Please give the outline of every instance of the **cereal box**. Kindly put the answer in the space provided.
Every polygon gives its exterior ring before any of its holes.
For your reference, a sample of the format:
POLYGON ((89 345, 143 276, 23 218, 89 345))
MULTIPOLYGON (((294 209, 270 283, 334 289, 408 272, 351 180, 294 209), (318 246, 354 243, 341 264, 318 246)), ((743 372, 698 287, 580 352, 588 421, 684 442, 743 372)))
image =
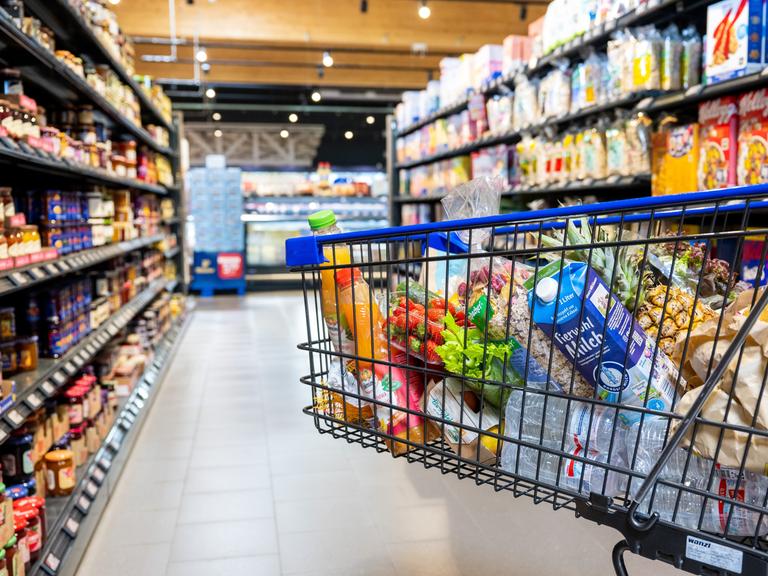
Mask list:
POLYGON ((705 43, 705 71, 707 83, 712 84, 758 71, 764 61, 764 0, 723 0, 707 7, 707 29, 705 43))
POLYGON ((738 184, 742 185, 768 183, 768 90, 762 89, 743 94, 739 100, 738 170, 737 168, 738 184))
POLYGON ((738 105, 735 97, 724 97, 705 102, 699 106, 699 123, 701 127, 699 169, 699 189, 704 190, 728 187, 736 184, 738 111, 738 105))
POLYGON ((654 134, 652 140, 652 195, 675 194, 694 191, 698 189, 698 174, 700 143, 699 145, 700 126, 696 123, 677 126, 670 126, 654 134))

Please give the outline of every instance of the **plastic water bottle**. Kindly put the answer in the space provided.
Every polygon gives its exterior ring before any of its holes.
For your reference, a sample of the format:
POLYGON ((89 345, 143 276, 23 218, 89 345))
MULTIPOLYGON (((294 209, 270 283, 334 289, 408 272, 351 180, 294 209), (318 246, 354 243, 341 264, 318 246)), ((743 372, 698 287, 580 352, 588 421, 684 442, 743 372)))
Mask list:
POLYGON ((596 463, 585 462, 536 448, 518 445, 511 442, 504 443, 501 459, 502 468, 521 477, 556 486, 561 486, 584 493, 595 491, 611 496, 626 490, 627 476, 609 470, 604 466, 608 461, 608 453, 613 437, 613 453, 610 464, 623 467, 627 461, 624 457, 626 428, 615 419, 615 409, 597 405, 593 408, 590 404, 552 396, 548 397, 533 390, 514 389, 510 397, 506 409, 505 434, 512 438, 519 439, 546 448, 585 458, 596 463), (544 407, 546 397, 546 414, 544 407))
MULTIPOLYGON (((759 536, 768 533, 768 519, 764 516, 761 521, 760 514, 733 503, 741 501, 764 509, 768 485, 768 477, 745 470, 736 492, 738 470, 719 466, 712 461, 689 453, 686 448, 676 448, 660 475, 662 479, 729 499, 725 501, 708 498, 702 519, 702 511, 705 498, 690 491, 658 483, 641 504, 640 511, 647 514, 652 510, 658 513, 661 519, 691 529, 698 529, 701 518, 701 530, 725 535, 726 527, 728 536, 750 536, 756 533, 757 523, 760 522, 759 536)), ((631 426, 627 435, 627 451, 630 462, 637 446, 637 453, 633 469, 641 474, 648 474, 661 455, 668 435, 669 419, 664 417, 646 417, 642 423, 638 422, 631 426)), ((629 494, 634 495, 643 482, 643 478, 633 478, 629 494)))

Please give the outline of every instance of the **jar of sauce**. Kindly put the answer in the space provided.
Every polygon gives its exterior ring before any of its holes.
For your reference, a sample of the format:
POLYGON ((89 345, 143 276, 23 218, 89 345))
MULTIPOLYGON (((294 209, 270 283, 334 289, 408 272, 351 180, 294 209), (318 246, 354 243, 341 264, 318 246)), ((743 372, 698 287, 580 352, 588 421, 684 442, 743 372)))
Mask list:
POLYGON ((30 554, 30 562, 34 564, 39 559, 42 548, 42 528, 38 511, 35 505, 23 499, 16 502, 14 506, 14 514, 18 514, 24 518, 27 522, 27 542, 30 554))
POLYGON ((16 341, 17 363, 17 369, 20 371, 33 371, 37 369, 38 365, 38 336, 22 337, 16 341))
POLYGON ((81 466, 87 462, 88 458, 88 452, 86 444, 85 433, 86 423, 84 422, 75 427, 70 427, 70 431, 69 433, 71 450, 74 454, 75 467, 81 466))
POLYGON ((70 427, 79 426, 83 422, 85 415, 85 396, 86 392, 80 387, 70 387, 64 394, 68 407, 68 411, 70 427))
POLYGON ((18 539, 15 533, 5 544, 4 549, 6 556, 6 563, 9 575, 10 576, 18 576, 23 573, 21 563, 18 544, 18 539))
POLYGON ((13 307, 4 307, 0 309, 0 341, 6 342, 16 340, 16 333, 15 310, 13 307))
POLYGON ((47 536, 47 524, 45 504, 45 498, 38 496, 33 496, 20 500, 19 505, 23 506, 29 503, 37 509, 38 515, 40 521, 42 542, 45 543, 47 536))
POLYGON ((24 567, 24 573, 26 574, 29 570, 31 566, 31 561, 27 538, 27 522, 23 515, 14 513, 13 516, 15 536, 17 538, 19 565, 24 567))
POLYGON ((74 455, 71 450, 55 450, 46 454, 45 459, 46 461, 48 493, 52 496, 67 496, 71 494, 75 485, 75 476, 74 455))
POLYGON ((14 432, 6 442, 0 446, 0 461, 2 464, 4 481, 11 485, 24 483, 31 479, 34 472, 34 466, 32 462, 31 455, 33 440, 33 436, 23 429, 14 432))

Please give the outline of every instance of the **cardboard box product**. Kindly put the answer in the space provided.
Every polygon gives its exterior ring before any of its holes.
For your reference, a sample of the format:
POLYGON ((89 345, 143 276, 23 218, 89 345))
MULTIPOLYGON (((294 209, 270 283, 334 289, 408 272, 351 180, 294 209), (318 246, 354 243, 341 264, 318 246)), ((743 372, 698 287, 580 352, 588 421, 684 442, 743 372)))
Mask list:
POLYGON ((739 124, 737 180, 739 185, 746 185, 768 183, 768 90, 762 89, 743 94, 739 100, 739 124))
POLYGON ((700 126, 696 123, 666 127, 653 135, 652 158, 652 195, 667 195, 695 191, 698 186, 698 173, 700 145, 699 139, 700 133, 700 126))
POLYGON ((760 70, 765 60, 765 32, 764 28, 765 10, 765 0, 722 0, 707 7, 707 24, 705 42, 705 52, 704 69, 707 83, 711 84, 746 75, 760 70))
POLYGON ((699 110, 700 138, 699 177, 699 190, 705 190, 723 188, 736 185, 738 122, 738 105, 735 97, 724 97, 708 101, 700 105, 699 110))

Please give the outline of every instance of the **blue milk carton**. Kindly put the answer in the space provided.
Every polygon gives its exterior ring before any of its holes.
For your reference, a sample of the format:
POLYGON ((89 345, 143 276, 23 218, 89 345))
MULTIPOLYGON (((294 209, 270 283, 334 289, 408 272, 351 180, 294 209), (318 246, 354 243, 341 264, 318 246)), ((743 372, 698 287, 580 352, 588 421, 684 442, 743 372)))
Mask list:
MULTIPOLYGON (((576 367, 583 377, 595 387, 599 398, 632 406, 645 406, 650 409, 670 411, 675 396, 675 386, 678 379, 678 371, 675 365, 660 349, 656 350, 655 341, 646 335, 623 304, 614 296, 596 272, 583 263, 572 262, 550 276, 539 279, 534 290, 529 291, 528 297, 534 321, 552 340, 554 344, 576 367)), ((619 416, 627 425, 640 419, 640 412, 622 411, 619 416)), ((685 387, 685 381, 680 377, 680 386, 685 387)))

